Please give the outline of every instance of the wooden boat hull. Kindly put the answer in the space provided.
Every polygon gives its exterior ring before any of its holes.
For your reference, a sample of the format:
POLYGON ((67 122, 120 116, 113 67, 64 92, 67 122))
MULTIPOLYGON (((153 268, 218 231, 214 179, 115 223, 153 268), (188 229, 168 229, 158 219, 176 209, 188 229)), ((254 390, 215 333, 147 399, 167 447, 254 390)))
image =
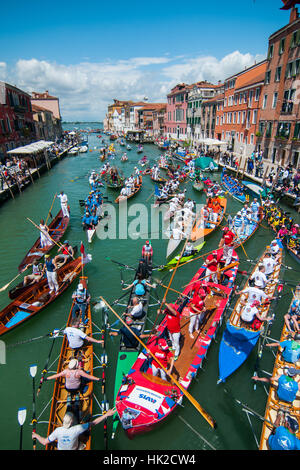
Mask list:
MULTIPOLYGON (((144 349, 138 356, 127 375, 132 382, 120 387, 115 402, 119 418, 128 437, 132 438, 136 435, 150 431, 171 415, 183 398, 183 393, 175 384, 153 376, 151 370, 147 363, 147 357, 144 349)), ((209 313, 200 330, 200 334, 194 340, 189 337, 188 330, 189 309, 186 305, 181 312, 181 333, 184 337, 183 346, 179 357, 175 364, 175 374, 179 376, 181 385, 187 390, 204 360, 212 340, 215 336, 225 310, 230 298, 237 272, 237 265, 232 268, 229 282, 227 286, 219 284, 207 283, 216 292, 214 296, 207 296, 206 305, 209 313)), ((201 278, 205 272, 205 264, 197 272, 183 292, 183 295, 188 295, 193 289, 193 283, 201 278)), ((166 317, 157 328, 159 334, 162 334, 166 327, 166 317)), ((173 306, 178 310, 181 304, 178 299, 173 306)), ((238 256, 234 251, 234 258, 238 264, 238 256)))
POLYGON ((115 201, 115 203, 120 203, 131 198, 137 194, 140 190, 142 186, 142 177, 140 174, 139 178, 140 182, 139 183, 135 188, 134 192, 128 196, 118 196, 115 201))
MULTIPOLYGON (((240 319, 242 305, 241 302, 244 298, 244 294, 241 294, 227 323, 221 342, 219 352, 219 382, 225 382, 228 377, 232 374, 246 361, 258 340, 263 328, 263 324, 259 330, 244 326, 246 325, 240 319)), ((282 247, 281 250, 281 259, 275 267, 272 279, 272 283, 269 288, 266 287, 265 291, 270 298, 274 295, 280 273, 282 256, 282 247)), ((257 307, 261 313, 266 317, 271 304, 257 307)), ((265 254, 266 250, 254 268, 251 274, 252 275, 257 268, 258 264, 260 264, 265 254)), ((245 286, 248 287, 249 283, 249 278, 245 286)))
MULTIPOLYGON (((251 225, 251 229, 249 235, 243 234, 242 233, 238 240, 234 243, 234 248, 236 249, 247 241, 248 241, 249 237, 250 239, 259 227, 260 224, 263 219, 263 213, 261 213, 259 217, 259 221, 257 222, 253 222, 251 225)), ((235 233, 234 227, 233 229, 232 227, 232 232, 235 233)))
POLYGON ((49 296, 49 289, 47 279, 45 279, 33 285, 26 291, 19 296, 14 300, 0 312, 0 336, 1 336, 15 328, 30 318, 34 316, 46 307, 62 294, 76 277, 80 274, 81 266, 81 256, 61 267, 57 272, 59 290, 57 294, 54 293, 49 296), (39 303, 41 305, 32 305, 35 303, 39 303))
MULTIPOLYGON (((68 398, 69 394, 66 389, 62 380, 57 379, 55 382, 51 406, 47 435, 51 434, 56 428, 62 426, 64 416, 67 411, 72 411, 72 403, 68 398)), ((80 423, 92 416, 93 392, 93 381, 89 381, 86 385, 83 393, 78 394, 79 398, 73 405, 79 407, 80 423)), ((58 365, 57 374, 67 367, 69 362, 74 356, 74 350, 69 347, 67 338, 64 334, 58 365)), ((85 342, 80 350, 84 363, 84 369, 88 374, 93 374, 93 343, 89 342, 85 342)), ((87 316, 88 322, 83 328, 86 335, 92 337, 92 324, 91 309, 89 305, 87 309, 87 316)), ((85 433, 79 436, 79 442, 85 443, 85 450, 91 450, 91 433, 85 433)), ((46 445, 46 450, 56 450, 56 443, 46 445)), ((67 326, 71 325, 73 302, 67 322, 67 326)), ((86 284, 87 277, 81 279, 82 284, 86 284)))
POLYGON ((211 228, 201 228, 201 223, 202 221, 201 214, 195 225, 192 231, 191 235, 191 239, 192 241, 196 241, 207 236, 215 230, 221 223, 224 217, 226 211, 227 203, 227 199, 223 197, 220 197, 220 204, 222 209, 218 216, 217 223, 215 224, 210 224, 213 225, 211 228))
MULTIPOLYGON (((36 260, 39 260, 55 246, 57 246, 52 241, 50 245, 44 248, 41 248, 40 243, 40 237, 39 237, 23 259, 18 267, 20 273, 26 266, 36 260)), ((49 233, 51 237, 56 243, 62 238, 68 227, 69 223, 69 217, 64 217, 61 209, 56 216, 49 225, 49 233)))

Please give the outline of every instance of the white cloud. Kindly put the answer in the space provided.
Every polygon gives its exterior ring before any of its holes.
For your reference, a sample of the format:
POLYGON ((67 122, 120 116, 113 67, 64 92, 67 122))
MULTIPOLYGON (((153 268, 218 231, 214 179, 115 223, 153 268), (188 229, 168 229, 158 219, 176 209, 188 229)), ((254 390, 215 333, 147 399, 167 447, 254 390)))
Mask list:
POLYGON ((7 69, 7 64, 4 62, 0 62, 0 80, 4 80, 6 79, 7 69))
POLYGON ((257 61, 262 60, 262 57, 254 56, 249 53, 243 54, 238 51, 234 51, 220 60, 212 56, 188 58, 182 57, 134 57, 127 60, 111 61, 100 63, 94 63, 87 61, 76 64, 67 65, 34 59, 26 60, 22 59, 18 60, 14 68, 8 71, 5 63, 0 62, 0 78, 5 74, 6 80, 29 92, 49 90, 49 93, 59 97, 63 119, 98 119, 103 119, 108 105, 114 98, 140 100, 145 96, 149 97, 149 101, 160 101, 165 102, 167 94, 173 86, 180 82, 191 83, 202 80, 207 80, 214 83, 242 70, 257 61))

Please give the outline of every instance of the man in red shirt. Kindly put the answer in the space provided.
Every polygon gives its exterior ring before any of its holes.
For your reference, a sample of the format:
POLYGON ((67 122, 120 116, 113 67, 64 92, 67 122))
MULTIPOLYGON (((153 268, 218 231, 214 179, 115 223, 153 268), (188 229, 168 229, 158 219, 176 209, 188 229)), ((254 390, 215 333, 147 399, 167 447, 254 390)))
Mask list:
POLYGON ((192 300, 189 306, 190 315, 189 332, 190 336, 193 340, 194 337, 193 334, 194 328, 196 332, 198 332, 200 327, 200 323, 204 315, 205 310, 205 306, 203 298, 199 288, 199 291, 194 293, 192 300))
POLYGON ((175 355, 174 360, 176 361, 177 360, 180 353, 180 346, 179 342, 180 338, 180 313, 174 308, 172 304, 167 304, 166 302, 166 307, 164 311, 162 313, 166 315, 167 324, 167 328, 169 333, 170 338, 172 342, 172 348, 175 352, 175 355))
MULTIPOLYGON (((160 338, 157 343, 153 344, 149 349, 154 356, 162 365, 167 370, 170 375, 173 369, 174 361, 174 354, 170 350, 166 340, 164 338, 160 338), (168 369, 169 360, 171 362, 168 369)), ((153 360, 151 365, 152 369, 153 376, 157 376, 159 372, 162 379, 166 381, 167 377, 166 372, 161 367, 159 363, 154 359, 153 360)))
POLYGON ((231 263, 232 256, 234 245, 234 241, 236 237, 236 236, 228 227, 224 227, 223 232, 224 232, 219 244, 219 248, 223 248, 223 254, 222 258, 225 262, 225 266, 226 266, 231 263))
POLYGON ((206 277, 207 282, 211 280, 211 282, 216 283, 218 283, 217 271, 218 269, 218 264, 220 260, 220 256, 219 256, 217 251, 213 251, 206 259, 205 263, 207 267, 206 270, 205 279, 206 277))

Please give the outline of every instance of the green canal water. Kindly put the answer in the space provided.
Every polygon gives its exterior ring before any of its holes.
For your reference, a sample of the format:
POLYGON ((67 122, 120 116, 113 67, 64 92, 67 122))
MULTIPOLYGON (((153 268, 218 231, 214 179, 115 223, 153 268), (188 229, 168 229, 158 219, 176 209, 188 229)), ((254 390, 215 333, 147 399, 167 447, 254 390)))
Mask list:
MULTIPOLYGON (((55 193, 63 189, 68 196, 71 209, 70 226, 65 236, 71 243, 79 246, 81 239, 94 260, 85 267, 85 273, 89 279, 89 290, 93 298, 102 295, 109 303, 122 295, 120 270, 117 265, 105 259, 110 258, 131 266, 136 266, 147 234, 136 240, 101 240, 97 238, 88 246, 81 224, 82 211, 77 200, 85 198, 89 190, 88 175, 92 169, 98 170, 102 164, 99 160, 99 148, 102 142, 93 134, 89 134, 89 148, 93 151, 64 159, 13 200, 4 203, 0 209, 1 256, 0 271, 0 286, 4 285, 17 274, 17 266, 37 237, 36 229, 27 221, 26 216, 38 223, 41 217, 46 217, 55 193)), ((254 392, 252 378, 256 357, 255 349, 245 364, 223 384, 217 385, 218 375, 218 351, 222 332, 225 326, 224 321, 209 349, 203 367, 189 390, 201 405, 217 421, 217 429, 212 430, 191 404, 185 399, 174 415, 153 432, 129 440, 120 425, 114 440, 109 441, 109 450, 198 450, 209 449, 200 435, 218 450, 256 450, 253 431, 259 439, 262 423, 252 416, 253 432, 244 412, 224 392, 224 388, 229 388, 237 398, 263 415, 267 396, 262 386, 258 385, 254 392)), ((30 364, 37 364, 38 368, 36 379, 37 384, 49 352, 52 340, 46 339, 15 345, 20 342, 46 334, 65 325, 71 304, 71 295, 76 283, 50 306, 35 317, 3 337, 6 347, 6 364, 0 366, 1 382, 0 397, 1 409, 0 432, 0 449, 19 449, 19 427, 17 419, 18 407, 27 407, 27 419, 24 426, 23 449, 32 449, 31 431, 32 405, 32 380, 29 374, 30 364)), ((54 382, 45 382, 36 402, 38 421, 37 431, 42 435, 46 435, 50 406, 44 409, 51 399, 54 382)), ((244 246, 249 258, 256 259, 274 237, 266 222, 244 246)), ((107 370, 107 395, 112 407, 118 341, 108 338, 107 347, 109 362, 107 370)), ((291 287, 285 285, 282 298, 276 307, 276 316, 271 333, 272 338, 279 338, 283 323, 283 317, 289 306, 292 294, 291 287)), ((172 284, 173 289, 181 290, 199 268, 201 259, 178 269, 172 284)), ((123 164, 119 160, 125 148, 115 144, 117 156, 114 162, 128 176, 142 155, 136 153, 136 145, 128 153, 129 161, 123 164)), ((144 176, 142 190, 128 204, 143 203, 150 207, 154 185, 149 176, 144 176)), ((153 239, 154 264, 164 264, 167 240, 153 239)), ((294 269, 283 272, 283 279, 298 282, 300 266, 286 252, 285 263, 294 269)), ((101 424, 93 429, 92 449, 104 450, 103 429, 101 424)), ((218 230, 207 239, 203 250, 207 252, 217 247, 222 232, 218 230)), ((274 355, 265 349, 261 363, 261 369, 272 372, 274 355)), ((153 164, 161 152, 155 145, 146 144, 143 152, 153 164)), ((204 196, 194 190, 190 182, 181 186, 187 189, 187 195, 199 203, 206 201, 204 196)), ((57 339, 51 357, 51 371, 56 371, 57 362, 53 363, 60 353, 61 339, 57 339)), ((234 215, 241 206, 239 202, 229 197, 226 212, 234 215)), ((0 293, 0 307, 4 308, 9 301, 7 291, 0 293)), ((101 326, 100 313, 93 312, 93 320, 96 325, 101 326)), ((105 193, 112 202, 117 193, 108 189, 105 193)), ((95 394, 101 402, 101 386, 95 385, 95 394)), ((86 123, 76 125, 81 129, 100 125, 86 123)), ((239 269, 250 270, 251 266, 242 260, 239 269)), ((125 271, 124 281, 132 279, 132 271, 125 271)), ((247 279, 239 274, 237 283, 240 287, 247 279)), ((57 200, 51 213, 56 214, 61 206, 57 200)), ((149 317, 155 319, 156 307, 151 307, 149 317)), ((163 298, 164 290, 157 288, 158 297, 163 298)), ((246 259, 243 250, 238 248, 239 257, 246 259)), ((95 351, 98 356, 101 352, 101 346, 95 345, 95 351)), ((94 414, 99 413, 98 405, 94 401, 94 414)), ((173 301, 176 294, 169 293, 168 300, 173 301)), ((110 314, 110 324, 115 321, 114 315, 110 314)), ((296 213, 290 208, 286 208, 296 217, 296 213)), ((136 230, 144 233, 143 226, 136 230)), ((169 274, 165 279, 165 284, 170 279, 169 274)), ((236 301, 233 297, 231 307, 236 301)))

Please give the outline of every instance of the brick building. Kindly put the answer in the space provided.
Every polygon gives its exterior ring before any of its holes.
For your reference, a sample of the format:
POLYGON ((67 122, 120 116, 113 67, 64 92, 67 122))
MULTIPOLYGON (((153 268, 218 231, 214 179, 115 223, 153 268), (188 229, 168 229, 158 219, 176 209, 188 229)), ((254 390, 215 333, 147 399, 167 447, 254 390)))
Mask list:
POLYGON ((60 111, 59 98, 49 95, 48 89, 46 91, 42 93, 36 92, 32 92, 31 99, 32 104, 43 108, 51 112, 53 116, 53 126, 54 138, 60 138, 62 134, 61 114, 60 111))
POLYGON ((2 159, 6 157, 7 151, 30 143, 36 138, 34 121, 31 104, 31 98, 29 94, 11 85, 4 82, 0 82, 0 158, 2 159))
POLYGON ((260 113, 257 144, 259 149, 263 150, 265 159, 272 164, 286 165, 291 162, 294 167, 299 166, 300 138, 300 116, 299 112, 300 90, 300 21, 297 9, 292 7, 289 24, 285 26, 272 34, 269 38, 267 61, 267 65, 263 90, 262 105, 260 113))
POLYGON ((187 123, 186 119, 187 115, 188 95, 190 90, 194 85, 188 85, 184 83, 181 83, 172 88, 171 92, 167 96, 167 104, 165 126, 165 131, 166 137, 181 140, 186 140, 187 136, 187 123))

